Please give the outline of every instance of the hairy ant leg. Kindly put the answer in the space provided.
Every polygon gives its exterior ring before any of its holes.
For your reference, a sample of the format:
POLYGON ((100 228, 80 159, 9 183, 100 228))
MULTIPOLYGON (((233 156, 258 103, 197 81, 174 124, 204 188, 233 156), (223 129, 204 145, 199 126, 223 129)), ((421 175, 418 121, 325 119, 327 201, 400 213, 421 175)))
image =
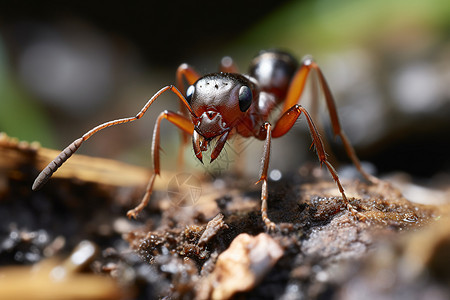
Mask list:
POLYGON ((353 205, 349 202, 342 185, 339 179, 337 172, 331 164, 327 159, 327 155, 324 149, 324 146, 317 129, 311 117, 306 109, 298 104, 296 104, 289 109, 278 119, 272 132, 272 137, 276 138, 282 136, 288 132, 302 113, 305 115, 306 119, 316 152, 318 156, 321 165, 325 164, 330 173, 338 187, 343 199, 344 203, 353 216, 355 216, 360 219, 364 219, 365 217, 359 213, 353 205))
POLYGON ((165 110, 159 115, 155 124, 153 135, 152 146, 152 155, 153 159, 154 171, 151 177, 147 186, 145 194, 140 203, 133 209, 127 212, 127 215, 130 219, 131 217, 136 218, 136 215, 146 207, 150 199, 151 193, 152 195, 153 186, 156 176, 160 174, 160 155, 159 157, 160 149, 160 124, 163 119, 167 120, 176 126, 181 129, 184 134, 192 136, 194 130, 194 126, 190 120, 181 114, 165 110))
MULTIPOLYGON (((311 70, 316 71, 321 88, 324 94, 329 113, 330 119, 332 124, 334 135, 340 137, 344 145, 347 154, 357 169, 366 180, 372 183, 378 183, 381 181, 374 176, 368 173, 363 169, 354 149, 340 124, 334 99, 326 80, 321 70, 315 61, 311 57, 307 57, 303 61, 301 66, 294 75, 289 87, 282 111, 282 115, 284 113, 296 104, 299 100, 304 90, 305 84, 311 70)), ((314 101, 316 101, 317 97, 315 97, 314 101)))

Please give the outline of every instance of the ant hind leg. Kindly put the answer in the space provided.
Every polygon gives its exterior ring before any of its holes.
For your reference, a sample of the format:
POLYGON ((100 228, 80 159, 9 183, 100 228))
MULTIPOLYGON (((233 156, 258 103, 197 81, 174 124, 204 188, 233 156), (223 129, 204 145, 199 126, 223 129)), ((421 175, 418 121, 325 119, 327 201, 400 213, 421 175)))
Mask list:
MULTIPOLYGON (((335 101, 325 78, 321 70, 317 64, 312 58, 308 56, 303 61, 301 66, 295 74, 292 80, 287 94, 282 113, 286 113, 289 109, 297 103, 303 92, 306 82, 311 70, 317 71, 316 72, 321 89, 324 94, 329 113, 330 119, 332 124, 334 135, 340 137, 343 143, 346 153, 362 176, 371 183, 376 184, 380 183, 380 180, 363 169, 354 149, 342 128, 338 116, 335 101)), ((312 101, 316 101, 317 97, 312 101)))
POLYGON ((350 203, 346 195, 337 173, 335 169, 327 159, 327 155, 324 149, 324 145, 317 129, 311 117, 305 108, 304 109, 301 105, 295 104, 282 115, 278 120, 272 132, 272 137, 278 137, 282 136, 288 132, 302 113, 305 115, 311 136, 321 165, 325 164, 337 186, 342 196, 342 198, 347 209, 353 216, 361 220, 365 220, 365 216, 358 212, 356 208, 350 203))

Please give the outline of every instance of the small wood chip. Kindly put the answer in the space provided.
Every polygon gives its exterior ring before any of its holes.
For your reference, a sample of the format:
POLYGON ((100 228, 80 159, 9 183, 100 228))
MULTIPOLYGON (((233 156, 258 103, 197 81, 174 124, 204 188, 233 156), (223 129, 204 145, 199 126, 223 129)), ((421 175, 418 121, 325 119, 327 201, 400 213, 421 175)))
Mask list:
POLYGON ((221 228, 228 228, 228 224, 227 226, 223 221, 223 217, 224 218, 223 214, 220 213, 210 221, 208 223, 205 230, 201 236, 198 242, 198 247, 202 248, 207 244, 210 239, 214 237, 221 228))
POLYGON ((197 298, 199 299, 203 297, 214 299, 230 299, 235 293, 248 291, 257 285, 272 268, 278 260, 283 254, 283 248, 269 235, 265 233, 261 233, 257 236, 253 236, 243 233, 235 238, 228 249, 218 256, 215 270, 208 276, 206 288, 199 291, 197 298))

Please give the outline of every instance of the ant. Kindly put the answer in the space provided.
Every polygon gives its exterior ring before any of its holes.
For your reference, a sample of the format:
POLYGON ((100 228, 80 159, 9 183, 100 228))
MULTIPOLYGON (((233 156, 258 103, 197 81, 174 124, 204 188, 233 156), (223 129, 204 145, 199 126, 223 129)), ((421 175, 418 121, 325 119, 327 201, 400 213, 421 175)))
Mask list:
POLYGON ((251 62, 249 75, 240 74, 237 67, 231 58, 227 57, 221 60, 220 72, 201 76, 188 64, 179 65, 176 73, 177 87, 170 85, 164 87, 151 97, 136 116, 114 120, 101 124, 87 132, 62 151, 38 176, 31 189, 36 190, 43 186, 57 169, 80 147, 82 143, 101 130, 111 126, 134 121, 141 118, 156 99, 162 94, 168 91, 175 93, 180 100, 180 112, 164 110, 157 118, 153 133, 152 150, 154 171, 147 186, 145 195, 139 205, 126 213, 129 218, 134 217, 148 204, 156 176, 160 174, 160 123, 164 118, 182 130, 185 143, 187 137, 192 136, 192 144, 195 155, 202 163, 203 153, 211 145, 211 163, 219 156, 226 142, 231 136, 236 134, 246 138, 252 137, 264 141, 264 145, 259 182, 262 182, 261 203, 261 211, 262 219, 268 229, 275 229, 275 224, 267 216, 267 201, 268 195, 267 176, 272 138, 281 137, 289 131, 301 114, 305 116, 320 163, 326 166, 338 187, 347 209, 355 216, 363 217, 348 200, 336 171, 328 160, 318 131, 308 111, 298 103, 304 89, 306 81, 311 71, 315 71, 325 98, 335 137, 340 136, 347 153, 360 173, 370 182, 377 183, 378 179, 364 171, 356 154, 340 125, 335 102, 321 69, 311 57, 307 57, 299 64, 295 58, 286 52, 274 50, 260 52, 251 62), (271 113, 278 106, 282 106, 280 115, 273 125, 268 121, 271 113), (190 85, 185 92, 184 79, 190 85), (215 139, 215 146, 210 144, 215 139))

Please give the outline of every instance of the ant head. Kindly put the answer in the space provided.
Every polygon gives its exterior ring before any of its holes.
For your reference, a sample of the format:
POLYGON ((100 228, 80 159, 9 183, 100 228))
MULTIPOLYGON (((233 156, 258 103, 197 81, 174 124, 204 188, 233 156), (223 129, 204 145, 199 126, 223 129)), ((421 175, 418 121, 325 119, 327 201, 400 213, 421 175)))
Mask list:
POLYGON ((255 84, 248 78, 240 74, 220 73, 214 73, 201 78, 187 89, 186 95, 186 99, 189 103, 194 114, 192 120, 195 129, 193 137, 194 149, 198 158, 201 160, 201 151, 205 151, 210 140, 219 137, 211 158, 213 161, 215 159, 214 155, 218 156, 224 145, 229 132, 247 115, 252 105, 256 105, 257 92, 255 84))
POLYGON ((255 84, 243 75, 226 73, 214 73, 201 78, 187 89, 186 98, 190 105, 195 115, 192 119, 195 129, 199 134, 208 139, 216 137, 233 128, 247 113, 250 107, 256 98, 256 88, 255 84))

